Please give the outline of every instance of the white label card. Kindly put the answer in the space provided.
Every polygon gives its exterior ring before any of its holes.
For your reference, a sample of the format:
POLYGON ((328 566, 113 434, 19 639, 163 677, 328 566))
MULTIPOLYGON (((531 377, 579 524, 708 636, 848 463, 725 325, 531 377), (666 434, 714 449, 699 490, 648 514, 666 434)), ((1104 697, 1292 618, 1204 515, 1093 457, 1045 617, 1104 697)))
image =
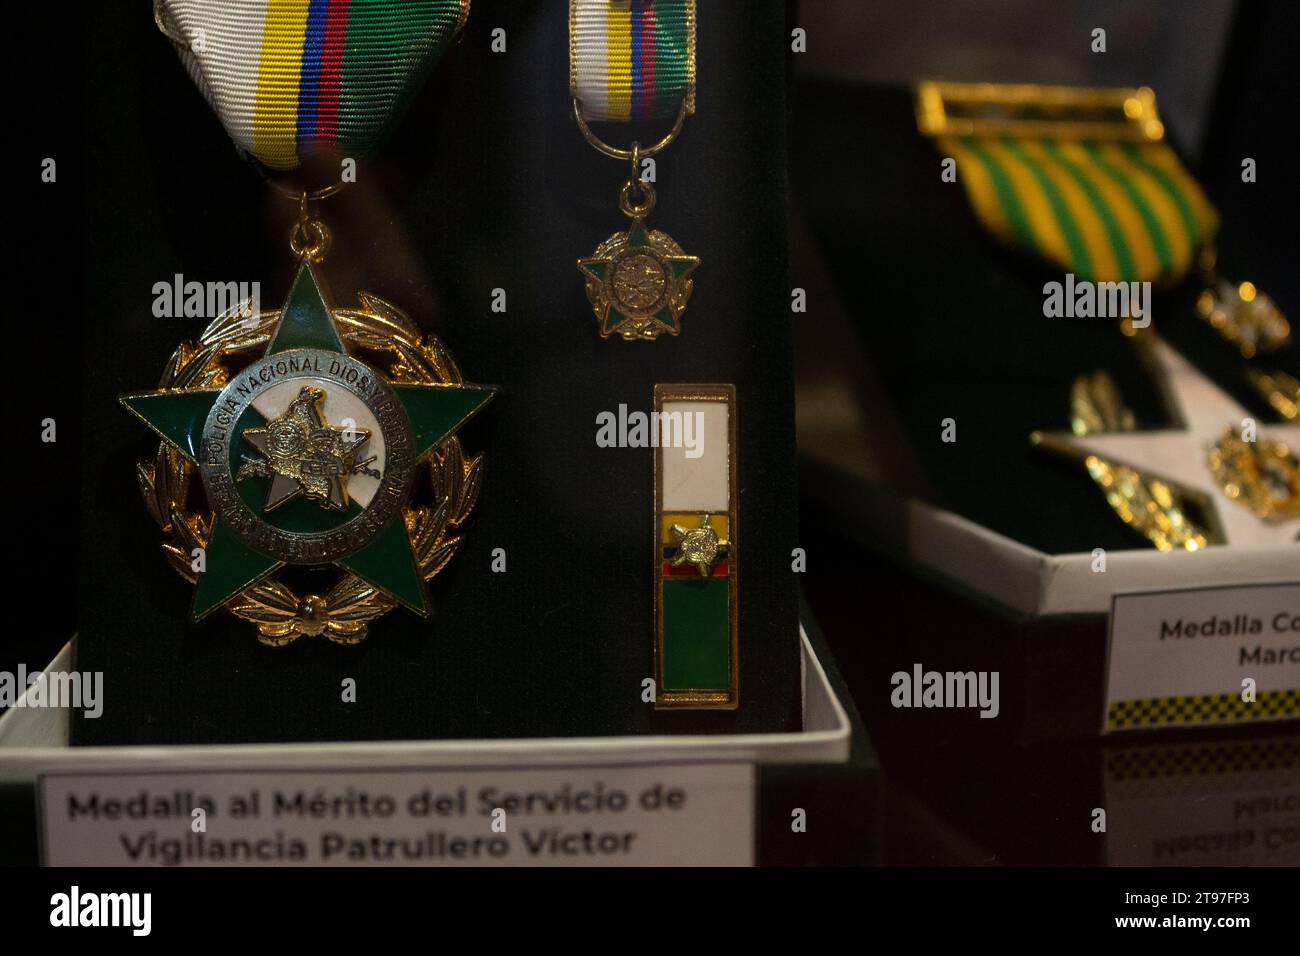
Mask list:
POLYGON ((1142 728, 1163 728, 1276 721, 1300 716, 1300 582, 1200 589, 1116 594, 1112 605, 1103 732, 1142 728))
POLYGON ((43 855, 46 865, 642 865, 752 865, 754 861, 754 767, 750 764, 677 764, 543 769, 226 771, 48 774, 40 779, 43 855))

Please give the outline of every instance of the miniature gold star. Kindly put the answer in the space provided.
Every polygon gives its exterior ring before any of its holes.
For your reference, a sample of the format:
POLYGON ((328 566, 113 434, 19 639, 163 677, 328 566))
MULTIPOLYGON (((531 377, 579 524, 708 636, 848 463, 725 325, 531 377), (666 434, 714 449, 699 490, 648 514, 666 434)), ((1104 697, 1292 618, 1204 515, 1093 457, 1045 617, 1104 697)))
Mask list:
POLYGON ((358 463, 359 452, 369 438, 368 430, 336 428, 324 422, 320 408, 326 393, 320 388, 304 387, 282 416, 268 422, 266 428, 248 428, 242 438, 264 456, 263 460, 245 462, 236 478, 259 476, 271 478, 264 509, 268 512, 301 494, 315 500, 323 507, 343 511, 348 505, 347 478, 372 460, 358 463))
POLYGON ((627 340, 652 340, 662 333, 677 335, 680 331, 680 319, 693 288, 692 275, 699 265, 698 257, 687 255, 671 237, 659 230, 647 230, 643 222, 636 220, 627 232, 615 234, 599 246, 591 257, 578 260, 578 267, 586 277, 586 291, 600 325, 599 332, 603 338, 616 334, 627 340))
POLYGON ((704 514, 698 527, 691 529, 675 524, 669 528, 679 544, 678 552, 671 562, 672 566, 677 567, 689 562, 695 566, 702 577, 708 577, 724 546, 712 526, 710 514, 704 514))

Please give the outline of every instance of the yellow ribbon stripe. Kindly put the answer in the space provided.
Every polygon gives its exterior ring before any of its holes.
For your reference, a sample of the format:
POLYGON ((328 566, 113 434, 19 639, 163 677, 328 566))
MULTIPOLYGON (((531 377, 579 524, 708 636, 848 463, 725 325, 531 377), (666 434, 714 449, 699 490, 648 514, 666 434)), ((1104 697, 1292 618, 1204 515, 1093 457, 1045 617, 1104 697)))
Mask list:
POLYGON ((1138 206, 1132 201, 1130 193, 1106 171, 1110 168, 1100 166, 1096 158, 1082 143, 1061 143, 1058 147, 1060 154, 1078 174, 1084 177, 1100 200, 1111 212, 1113 229, 1119 233, 1131 259, 1131 267, 1140 275, 1147 276, 1160 275, 1162 268, 1156 242, 1148 232, 1138 206))
POLYGON ((997 141, 990 141, 985 144, 985 150, 992 162, 1001 167, 1018 195, 1029 220, 1035 244, 1050 258, 1063 263, 1068 263, 1072 256, 1067 245, 1061 217, 1049 201, 1049 194, 1031 171, 1030 167, 1019 159, 1013 152, 1010 144, 997 141))
POLYGON ((960 180, 964 183, 969 198, 980 220, 1004 242, 1013 242, 1014 235, 1007 211, 999 202, 995 185, 989 170, 974 151, 966 147, 958 140, 949 139, 940 142, 940 149, 944 154, 953 158, 956 162, 960 180))
POLYGON ((623 121, 631 118, 632 84, 631 0, 610 0, 607 21, 608 108, 611 116, 623 121))
POLYGON ((1128 182, 1149 209, 1167 245, 1169 257, 1173 263, 1189 263, 1196 252, 1193 243, 1195 238, 1184 226, 1179 216, 1178 208, 1170 194, 1142 167, 1129 158, 1128 154, 1115 143, 1098 144, 1097 149, 1104 161, 1128 182))
POLYGON ((274 170, 297 166, 296 137, 303 42, 310 4, 309 0, 268 0, 258 72, 254 134, 255 154, 274 170))

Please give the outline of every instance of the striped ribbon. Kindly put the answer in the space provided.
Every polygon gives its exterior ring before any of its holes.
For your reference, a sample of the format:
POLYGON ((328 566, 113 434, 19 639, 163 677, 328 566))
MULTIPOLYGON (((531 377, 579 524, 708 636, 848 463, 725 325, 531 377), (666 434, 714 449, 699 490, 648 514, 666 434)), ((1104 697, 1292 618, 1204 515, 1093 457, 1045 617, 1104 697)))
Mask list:
POLYGON ((688 112, 694 111, 696 0, 570 0, 569 22, 570 42, 570 87, 587 120, 626 122, 674 117, 685 103, 688 112))
POLYGON ((356 158, 366 155, 389 130, 468 15, 468 0, 163 0, 168 28, 186 42, 176 44, 191 74, 237 145, 274 170, 293 169, 314 152, 333 152, 356 158))
POLYGON ((1056 263, 1079 277, 1094 281, 1176 281, 1188 271, 1201 247, 1212 240, 1219 224, 1217 212, 1172 150, 1163 143, 1135 143, 969 136, 938 139, 938 149, 957 160, 959 177, 980 220, 991 232, 1012 245, 1056 263))

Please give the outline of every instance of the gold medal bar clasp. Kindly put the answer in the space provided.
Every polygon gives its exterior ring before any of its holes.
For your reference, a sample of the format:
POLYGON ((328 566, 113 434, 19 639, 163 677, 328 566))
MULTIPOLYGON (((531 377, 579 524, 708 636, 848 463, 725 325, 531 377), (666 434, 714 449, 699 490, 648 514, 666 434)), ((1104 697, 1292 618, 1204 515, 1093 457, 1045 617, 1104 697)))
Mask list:
POLYGON ((916 91, 916 112, 918 128, 923 135, 934 137, 987 136, 1010 136, 1023 138, 1145 142, 1162 141, 1165 129, 1158 115, 1154 91, 1146 87, 1131 88, 1117 87, 1097 88, 1027 84, 959 83, 927 80, 918 83, 916 91))

